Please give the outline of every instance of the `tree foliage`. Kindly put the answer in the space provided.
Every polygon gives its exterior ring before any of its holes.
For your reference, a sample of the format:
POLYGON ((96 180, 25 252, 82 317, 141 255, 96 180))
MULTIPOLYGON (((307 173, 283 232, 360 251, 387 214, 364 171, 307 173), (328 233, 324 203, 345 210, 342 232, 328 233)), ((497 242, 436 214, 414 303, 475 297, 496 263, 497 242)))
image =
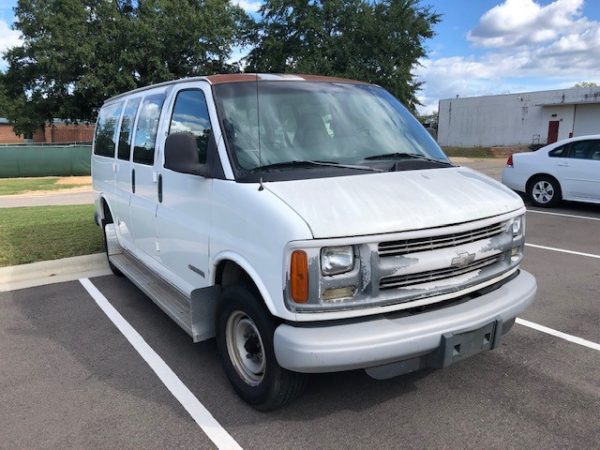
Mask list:
POLYGON ((30 133, 45 122, 54 118, 93 120, 98 108, 107 97, 144 85, 187 76, 240 70, 227 62, 234 46, 246 42, 248 30, 252 22, 242 9, 226 0, 20 0, 15 10, 16 20, 14 27, 23 34, 23 44, 7 51, 5 56, 9 66, 1 81, 0 108, 14 124, 17 133, 30 133))
POLYGON ((0 115, 5 115, 14 124, 16 133, 29 134, 53 118, 94 121, 98 108, 107 97, 153 83, 189 76, 237 71, 241 70, 241 64, 228 62, 234 47, 252 48, 245 62, 247 71, 306 73, 347 77, 379 84, 390 91, 413 109, 418 102, 415 95, 421 84, 412 76, 412 69, 426 54, 423 42, 434 34, 432 28, 441 18, 429 8, 421 6, 418 0, 265 0, 257 22, 229 0, 19 0, 15 10, 16 20, 14 27, 22 33, 24 43, 5 52, 9 70, 0 76, 0 115))
POLYGON ((583 82, 579 82, 574 85, 573 84, 573 88, 591 88, 600 87, 597 83, 593 82, 585 81, 581 81, 583 82))
POLYGON ((348 77, 378 84, 387 89, 414 110, 418 103, 415 94, 421 85, 412 75, 413 68, 426 54, 424 40, 433 36, 433 25, 439 22, 440 16, 427 7, 422 7, 417 0, 266 0, 260 11, 261 17, 257 28, 256 45, 247 57, 248 71, 269 72, 293 72, 348 77))

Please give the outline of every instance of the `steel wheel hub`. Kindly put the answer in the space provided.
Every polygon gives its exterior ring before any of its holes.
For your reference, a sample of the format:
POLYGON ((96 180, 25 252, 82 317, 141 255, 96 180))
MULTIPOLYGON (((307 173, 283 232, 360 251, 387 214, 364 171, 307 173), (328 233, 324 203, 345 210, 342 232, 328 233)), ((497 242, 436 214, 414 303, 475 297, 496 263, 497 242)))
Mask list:
POLYGON ((259 332, 253 320, 242 311, 235 311, 228 317, 226 328, 226 341, 229 357, 235 369, 242 379, 248 384, 254 386, 259 384, 264 377, 265 365, 264 346, 259 332))

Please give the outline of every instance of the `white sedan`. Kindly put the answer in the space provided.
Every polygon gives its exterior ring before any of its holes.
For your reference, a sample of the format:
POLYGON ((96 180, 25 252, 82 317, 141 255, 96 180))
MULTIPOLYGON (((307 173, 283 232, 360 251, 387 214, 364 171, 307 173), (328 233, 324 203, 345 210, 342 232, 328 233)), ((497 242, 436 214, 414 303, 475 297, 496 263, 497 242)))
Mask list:
POLYGON ((534 205, 544 207, 555 206, 561 199, 584 202, 600 203, 600 135, 591 135, 567 139, 546 146, 534 152, 513 154, 509 158, 502 174, 502 182, 513 190, 526 193, 534 205))

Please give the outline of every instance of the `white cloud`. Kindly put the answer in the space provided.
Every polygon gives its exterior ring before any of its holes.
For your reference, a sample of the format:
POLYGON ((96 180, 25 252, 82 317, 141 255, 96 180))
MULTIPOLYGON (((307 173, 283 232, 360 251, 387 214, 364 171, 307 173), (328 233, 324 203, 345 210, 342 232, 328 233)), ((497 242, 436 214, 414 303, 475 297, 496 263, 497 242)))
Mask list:
POLYGON ((447 57, 421 61, 422 67, 417 67, 414 72, 425 83, 423 91, 419 93, 419 99, 425 105, 420 111, 427 112, 435 110, 439 99, 461 96, 472 96, 568 87, 579 81, 591 81, 600 82, 600 22, 590 20, 582 15, 583 0, 556 0, 544 7, 532 0, 507 0, 486 12, 467 37, 473 44, 484 49, 482 56, 463 56, 447 57))
POLYGON ((13 30, 10 27, 4 20, 0 20, 0 64, 2 64, 2 56, 5 51, 13 47, 21 44, 21 35, 19 31, 13 30))
POLYGON ((261 7, 262 3, 262 1, 258 0, 234 0, 233 3, 236 4, 246 11, 249 12, 256 12, 261 7))
POLYGON ((551 41, 562 33, 583 24, 582 16, 583 0, 557 0, 543 7, 535 0, 505 0, 504 2, 492 8, 483 15, 475 28, 468 33, 467 38, 477 46, 494 48, 541 43, 551 41))

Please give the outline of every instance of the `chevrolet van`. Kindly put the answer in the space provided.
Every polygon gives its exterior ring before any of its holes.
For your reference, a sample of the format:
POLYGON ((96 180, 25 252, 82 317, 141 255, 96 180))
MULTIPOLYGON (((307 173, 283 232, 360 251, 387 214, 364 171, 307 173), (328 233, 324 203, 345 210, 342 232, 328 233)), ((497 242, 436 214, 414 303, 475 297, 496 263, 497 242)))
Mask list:
POLYGON ((215 337, 226 375, 239 396, 258 409, 269 410, 290 402, 302 392, 309 373, 365 369, 373 378, 382 379, 425 368, 441 368, 497 346, 519 315, 534 299, 537 284, 530 274, 520 269, 525 239, 525 210, 521 198, 503 185, 475 171, 452 164, 425 129, 401 103, 381 87, 351 80, 303 75, 237 74, 184 79, 145 87, 108 99, 99 111, 93 147, 92 170, 96 202, 96 220, 104 236, 109 264, 115 274, 126 276, 197 342, 215 337))

